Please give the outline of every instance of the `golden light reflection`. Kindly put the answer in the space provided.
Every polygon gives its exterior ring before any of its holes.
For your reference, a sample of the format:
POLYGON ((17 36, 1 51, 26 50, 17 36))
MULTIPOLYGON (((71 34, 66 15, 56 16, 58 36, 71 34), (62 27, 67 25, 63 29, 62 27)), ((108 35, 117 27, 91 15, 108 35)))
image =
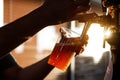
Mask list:
MULTIPOLYGON (((86 46, 85 50, 82 55, 85 56, 92 56, 94 58, 94 62, 97 63, 98 63, 101 58, 103 54, 103 53, 106 49, 103 48, 103 44, 104 32, 104 28, 102 27, 98 24, 92 24, 90 27, 90 28, 87 34, 89 35, 89 38, 87 48, 86 46)), ((107 50, 109 50, 108 46, 107 48, 106 46, 107 50)))
POLYGON ((111 35, 111 32, 109 28, 105 33, 105 36, 108 37, 111 35))

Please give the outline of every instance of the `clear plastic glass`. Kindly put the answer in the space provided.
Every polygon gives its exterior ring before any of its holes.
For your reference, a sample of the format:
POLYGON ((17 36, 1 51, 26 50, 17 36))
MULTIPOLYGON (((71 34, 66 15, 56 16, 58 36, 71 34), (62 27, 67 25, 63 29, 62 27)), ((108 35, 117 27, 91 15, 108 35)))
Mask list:
POLYGON ((68 44, 69 45, 61 44, 57 43, 54 48, 52 52, 48 61, 48 64, 50 64, 54 66, 63 71, 65 71, 68 67, 69 66, 72 59, 75 55, 75 53, 71 50, 73 46, 72 46, 68 44))

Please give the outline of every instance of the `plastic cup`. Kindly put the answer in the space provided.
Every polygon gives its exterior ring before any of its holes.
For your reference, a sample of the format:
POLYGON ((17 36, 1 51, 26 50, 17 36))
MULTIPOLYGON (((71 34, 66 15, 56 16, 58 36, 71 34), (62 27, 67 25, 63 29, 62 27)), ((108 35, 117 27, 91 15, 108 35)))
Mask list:
POLYGON ((57 43, 54 48, 52 52, 48 61, 48 64, 52 65, 61 70, 64 71, 67 69, 70 64, 72 59, 75 55, 75 52, 72 51, 73 48, 74 47, 69 44, 65 45, 66 44, 61 44, 57 43))

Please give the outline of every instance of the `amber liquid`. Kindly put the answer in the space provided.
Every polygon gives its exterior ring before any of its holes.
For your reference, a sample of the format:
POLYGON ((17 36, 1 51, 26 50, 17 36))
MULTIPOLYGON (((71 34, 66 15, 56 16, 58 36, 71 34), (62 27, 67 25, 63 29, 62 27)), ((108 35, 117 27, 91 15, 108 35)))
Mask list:
POLYGON ((56 44, 52 52, 48 61, 48 64, 50 64, 60 69, 61 70, 65 71, 68 67, 69 66, 71 61, 75 54, 72 50, 71 52, 71 48, 73 48, 69 45, 57 44, 56 44))

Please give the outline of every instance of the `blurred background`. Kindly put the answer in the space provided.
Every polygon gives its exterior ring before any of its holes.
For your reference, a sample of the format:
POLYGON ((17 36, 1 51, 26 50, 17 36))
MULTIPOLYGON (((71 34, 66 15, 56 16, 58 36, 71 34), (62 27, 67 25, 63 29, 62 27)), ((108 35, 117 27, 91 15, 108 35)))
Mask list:
MULTIPOLYGON (((105 74, 106 68, 110 59, 109 45, 106 42, 106 48, 103 48, 103 43, 104 33, 103 27, 102 27, 98 24, 92 24, 90 29, 88 33, 89 37, 88 45, 83 53, 77 56, 72 60, 71 64, 68 69, 64 72, 56 68, 52 71, 51 72, 44 80, 85 80, 103 80, 105 74)), ((58 40, 60 37, 60 33, 59 31, 60 27, 68 27, 72 29, 75 32, 79 34, 83 31, 82 30, 84 23, 80 23, 76 21, 71 21, 73 22, 70 22, 58 25, 49 26, 45 28, 39 32, 30 39, 13 50, 11 54, 12 54, 20 66, 25 67, 39 61, 48 55, 50 55, 52 50, 53 50, 55 44, 58 40)), ((42 5, 43 1, 44 0, 0 0, 1 12, 0 16, 2 20, 0 20, 0 25, 3 25, 15 20, 20 17, 23 16, 36 8, 42 5)), ((74 33, 73 36, 81 36, 74 33)))

